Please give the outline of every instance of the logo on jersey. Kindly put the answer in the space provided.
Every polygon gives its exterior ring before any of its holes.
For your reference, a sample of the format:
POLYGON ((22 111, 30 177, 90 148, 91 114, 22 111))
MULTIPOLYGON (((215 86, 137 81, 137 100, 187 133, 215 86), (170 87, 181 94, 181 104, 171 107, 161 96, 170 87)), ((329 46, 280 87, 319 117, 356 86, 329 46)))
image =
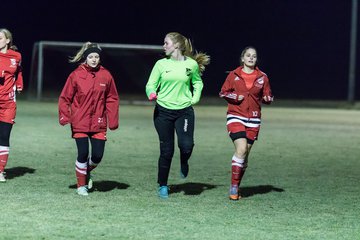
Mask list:
POLYGON ((16 59, 12 58, 10 60, 10 67, 16 67, 16 59))
POLYGON ((258 78, 254 84, 256 87, 261 88, 263 86, 264 82, 264 77, 260 77, 259 80, 258 78))
POLYGON ((191 75, 191 69, 190 68, 186 68, 186 75, 189 76, 191 75))
POLYGON ((233 80, 237 81, 240 80, 240 79, 237 75, 236 78, 233 80))
POLYGON ((257 79, 257 83, 262 84, 264 84, 264 77, 260 77, 262 78, 257 79))

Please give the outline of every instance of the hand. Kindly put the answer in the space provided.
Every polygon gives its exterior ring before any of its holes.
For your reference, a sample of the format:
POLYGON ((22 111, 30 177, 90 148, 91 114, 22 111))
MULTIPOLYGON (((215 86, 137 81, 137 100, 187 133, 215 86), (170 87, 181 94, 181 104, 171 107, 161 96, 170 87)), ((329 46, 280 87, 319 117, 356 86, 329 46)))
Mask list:
POLYGON ((149 96, 149 101, 152 101, 157 100, 157 96, 156 93, 151 93, 149 96))
POLYGON ((63 117, 60 117, 59 120, 60 125, 64 126, 65 125, 69 123, 69 121, 63 117))
POLYGON ((242 101, 244 98, 244 96, 243 95, 239 95, 238 97, 238 101, 242 101))
POLYGON ((264 96, 263 99, 265 102, 272 102, 273 100, 273 96, 264 96))

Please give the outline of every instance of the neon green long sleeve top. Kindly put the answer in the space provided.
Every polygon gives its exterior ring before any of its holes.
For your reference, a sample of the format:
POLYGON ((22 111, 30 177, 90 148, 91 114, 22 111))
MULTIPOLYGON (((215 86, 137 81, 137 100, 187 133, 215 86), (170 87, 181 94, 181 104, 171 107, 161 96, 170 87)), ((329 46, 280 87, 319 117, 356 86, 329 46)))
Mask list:
POLYGON ((152 93, 157 93, 157 103, 163 107, 174 110, 182 109, 195 104, 199 102, 203 87, 203 83, 200 75, 198 63, 191 58, 187 57, 184 61, 178 61, 167 58, 160 59, 155 64, 146 85, 146 93, 148 97, 152 93))

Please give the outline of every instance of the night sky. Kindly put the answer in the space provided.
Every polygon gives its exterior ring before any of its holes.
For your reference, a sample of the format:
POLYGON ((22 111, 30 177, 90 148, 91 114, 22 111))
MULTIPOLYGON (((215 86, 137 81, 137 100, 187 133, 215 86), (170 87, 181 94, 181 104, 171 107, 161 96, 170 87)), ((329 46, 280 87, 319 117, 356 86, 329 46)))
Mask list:
MULTIPOLYGON (((51 1, 45 4, 38 1, 14 1, 2 2, 0 26, 7 28, 14 34, 14 41, 23 55, 24 78, 28 78, 30 70, 32 48, 34 43, 41 40, 83 42, 89 41, 107 43, 141 44, 162 45, 165 33, 173 31, 177 31, 191 39, 196 49, 208 53, 213 60, 203 75, 205 95, 216 96, 226 76, 225 72, 238 67, 240 51, 249 44, 257 48, 261 69, 268 74, 275 97, 285 99, 310 99, 347 100, 349 58, 351 7, 351 0, 332 1, 322 0, 254 0, 250 1, 232 0, 224 0, 211 3, 204 1, 155 1, 120 0, 115 3, 106 0, 98 1, 51 1)), ((357 83, 356 88, 360 89, 359 66, 356 73, 357 83)), ((360 91, 356 90, 356 98, 360 99, 360 91)), ((360 30, 358 26, 358 40, 360 30)))

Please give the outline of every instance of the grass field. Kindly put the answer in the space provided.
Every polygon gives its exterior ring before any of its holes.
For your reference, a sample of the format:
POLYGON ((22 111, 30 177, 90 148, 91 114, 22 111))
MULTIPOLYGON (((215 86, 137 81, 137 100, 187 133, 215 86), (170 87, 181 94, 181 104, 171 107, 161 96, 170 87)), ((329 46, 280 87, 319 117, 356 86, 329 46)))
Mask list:
POLYGON ((225 128, 225 106, 196 106, 195 148, 191 159, 189 177, 184 181, 179 178, 179 156, 176 150, 170 175, 170 199, 161 201, 156 194, 157 159, 159 152, 158 141, 152 121, 153 106, 126 105, 120 107, 120 129, 109 133, 103 161, 94 172, 95 190, 86 198, 75 194, 75 176, 74 163, 76 156, 76 147, 68 126, 62 127, 58 124, 56 103, 44 103, 19 101, 17 122, 12 131, 10 157, 7 169, 8 182, 0 185, 1 206, 0 225, 0 239, 257 239, 352 239, 360 239, 360 136, 360 111, 335 109, 266 107, 263 111, 263 123, 259 140, 253 147, 248 169, 242 184, 242 200, 235 202, 228 201, 228 189, 230 181, 230 163, 233 147, 225 128))

